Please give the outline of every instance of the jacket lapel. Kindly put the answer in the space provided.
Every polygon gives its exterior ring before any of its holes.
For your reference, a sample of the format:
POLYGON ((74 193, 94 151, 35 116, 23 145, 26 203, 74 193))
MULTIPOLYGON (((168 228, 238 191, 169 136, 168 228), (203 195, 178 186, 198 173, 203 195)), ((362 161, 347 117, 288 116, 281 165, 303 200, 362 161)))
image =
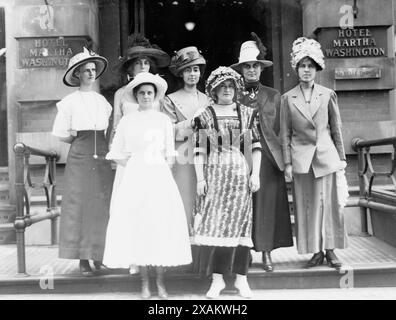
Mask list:
POLYGON ((299 85, 292 90, 291 94, 292 102, 294 105, 306 119, 314 125, 315 125, 309 110, 306 106, 305 100, 302 92, 299 85))
POLYGON ((322 93, 322 92, 319 85, 315 84, 314 87, 311 99, 312 117, 313 118, 320 107, 322 103, 321 99, 322 93))
POLYGON ((264 108, 268 99, 268 95, 264 87, 260 84, 258 94, 257 101, 260 101, 261 104, 264 108))

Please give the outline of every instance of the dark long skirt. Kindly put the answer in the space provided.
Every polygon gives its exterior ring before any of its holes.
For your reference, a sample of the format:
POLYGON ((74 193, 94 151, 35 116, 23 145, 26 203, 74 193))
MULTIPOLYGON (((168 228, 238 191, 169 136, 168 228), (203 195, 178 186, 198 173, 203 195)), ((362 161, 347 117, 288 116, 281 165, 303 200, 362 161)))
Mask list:
POLYGON ((276 168, 268 158, 266 154, 263 153, 261 158, 260 177, 261 186, 258 192, 253 194, 253 223, 252 238, 255 251, 269 251, 281 247, 288 247, 293 246, 293 242, 290 215, 288 201, 286 184, 283 172, 276 168))
POLYGON ((93 158, 94 151, 95 137, 94 131, 79 131, 77 136, 71 145, 66 163, 64 193, 62 199, 62 204, 60 226, 59 257, 67 259, 89 259, 101 261, 103 257, 106 231, 109 215, 109 208, 112 189, 113 175, 109 161, 105 160, 104 158, 108 150, 103 131, 97 131, 96 135, 97 153, 99 157, 96 159, 93 158))
POLYGON ((246 275, 248 272, 250 247, 244 246, 230 247, 208 246, 198 246, 192 245, 193 259, 193 272, 201 276, 206 277, 214 273, 217 273, 225 275, 237 274, 246 275))

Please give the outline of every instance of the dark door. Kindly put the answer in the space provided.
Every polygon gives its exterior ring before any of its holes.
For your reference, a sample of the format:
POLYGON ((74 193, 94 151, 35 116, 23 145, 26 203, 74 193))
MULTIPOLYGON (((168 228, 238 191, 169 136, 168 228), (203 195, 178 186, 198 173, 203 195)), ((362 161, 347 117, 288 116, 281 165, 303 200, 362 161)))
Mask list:
MULTIPOLYGON (((153 42, 169 53, 176 51, 184 47, 193 45, 199 48, 207 61, 207 65, 204 79, 208 76, 210 72, 219 66, 228 66, 238 61, 240 43, 251 39, 250 32, 255 31, 268 49, 267 58, 272 60, 272 49, 270 2, 262 0, 241 0, 237 1, 229 0, 163 0, 149 1, 144 2, 144 27, 145 35, 153 42)), ((272 71, 263 73, 262 83, 270 86, 274 85, 272 71)), ((166 69, 164 72, 170 85, 170 91, 175 90, 172 78, 167 75, 166 69)), ((136 16, 131 9, 131 21, 136 16)))
MULTIPOLYGON (((6 87, 6 60, 4 53, 0 58, 0 166, 8 166, 8 159, 7 136, 7 110, 6 87)), ((0 8, 0 49, 5 48, 5 19, 4 8, 0 8)))

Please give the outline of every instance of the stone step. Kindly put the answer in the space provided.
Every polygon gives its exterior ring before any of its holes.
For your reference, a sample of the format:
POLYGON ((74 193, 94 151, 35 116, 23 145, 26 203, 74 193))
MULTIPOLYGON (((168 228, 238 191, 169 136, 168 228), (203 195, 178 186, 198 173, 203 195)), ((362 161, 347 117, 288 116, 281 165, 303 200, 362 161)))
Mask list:
MULTIPOLYGON (((396 287, 396 264, 379 264, 358 267, 338 271, 324 266, 310 269, 297 269, 281 270, 268 273, 253 265, 249 272, 248 279, 251 289, 256 290, 334 288, 396 287)), ((69 293, 128 292, 139 293, 141 286, 141 280, 139 275, 119 274, 104 275, 87 278, 79 275, 57 275, 53 276, 49 274, 40 276, 17 277, 10 279, 0 279, 0 294, 50 294, 69 293)), ((195 274, 183 272, 167 272, 165 280, 169 294, 202 294, 203 298, 210 285, 210 279, 201 277, 195 274)), ((234 277, 225 277, 227 287, 223 290, 224 294, 238 293, 233 286, 234 277)), ((154 278, 154 273, 151 282, 155 293, 154 278)))

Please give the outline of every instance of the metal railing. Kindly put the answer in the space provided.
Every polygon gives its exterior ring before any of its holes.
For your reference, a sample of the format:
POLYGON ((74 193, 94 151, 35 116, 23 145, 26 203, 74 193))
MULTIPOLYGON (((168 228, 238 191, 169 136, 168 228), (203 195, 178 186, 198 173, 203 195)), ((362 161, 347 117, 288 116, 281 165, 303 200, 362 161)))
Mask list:
POLYGON ((374 169, 372 155, 370 151, 372 147, 381 146, 393 146, 393 155, 394 155, 396 150, 396 137, 392 137, 374 140, 367 140, 356 138, 352 140, 352 149, 358 153, 358 165, 359 187, 359 199, 357 205, 360 207, 363 224, 362 230, 367 232, 368 227, 367 216, 367 208, 381 211, 387 213, 396 213, 396 206, 394 206, 377 202, 375 198, 390 198, 394 201, 396 197, 396 194, 387 195, 386 193, 377 190, 373 190, 374 183, 376 178, 380 177, 389 179, 393 186, 393 190, 396 190, 396 180, 394 175, 396 167, 396 158, 393 156, 389 170, 390 171, 377 171, 374 169))
POLYGON ((26 275, 25 235, 26 228, 36 223, 49 219, 51 220, 51 244, 57 244, 57 219, 60 215, 60 210, 57 206, 56 191, 56 163, 58 156, 55 151, 45 151, 33 148, 21 143, 16 143, 14 147, 16 167, 15 178, 16 200, 16 216, 14 226, 16 233, 18 275, 26 275), (30 156, 37 156, 45 158, 45 171, 42 183, 32 182, 31 173, 31 165, 29 162, 30 156), (33 190, 42 188, 44 190, 46 202, 46 211, 31 213, 31 198, 33 190))

